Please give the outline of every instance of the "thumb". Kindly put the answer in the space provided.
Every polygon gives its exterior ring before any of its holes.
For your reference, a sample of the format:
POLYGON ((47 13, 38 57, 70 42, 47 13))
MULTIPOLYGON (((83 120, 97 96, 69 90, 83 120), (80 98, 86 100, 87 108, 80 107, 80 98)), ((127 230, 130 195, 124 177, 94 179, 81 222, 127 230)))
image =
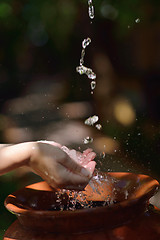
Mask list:
POLYGON ((76 174, 86 177, 90 178, 92 176, 92 172, 89 171, 89 170, 82 166, 77 162, 76 162, 67 155, 68 156, 64 159, 65 158, 61 159, 60 163, 66 168, 73 173, 76 174))

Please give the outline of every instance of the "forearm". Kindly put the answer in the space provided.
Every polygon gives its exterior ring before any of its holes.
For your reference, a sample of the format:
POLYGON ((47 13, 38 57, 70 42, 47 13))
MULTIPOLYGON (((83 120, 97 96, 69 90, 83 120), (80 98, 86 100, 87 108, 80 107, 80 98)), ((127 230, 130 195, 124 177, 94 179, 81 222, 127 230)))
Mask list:
POLYGON ((14 145, 9 145, 1 144, 0 147, 0 175, 4 174, 19 167, 23 166, 28 165, 29 160, 31 155, 33 143, 31 142, 25 142, 27 143, 22 143, 14 145))

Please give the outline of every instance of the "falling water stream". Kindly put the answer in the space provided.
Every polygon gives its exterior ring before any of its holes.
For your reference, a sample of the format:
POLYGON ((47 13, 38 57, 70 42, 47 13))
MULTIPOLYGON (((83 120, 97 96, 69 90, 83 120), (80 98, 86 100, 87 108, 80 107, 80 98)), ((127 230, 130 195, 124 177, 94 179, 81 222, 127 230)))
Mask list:
MULTIPOLYGON (((65 210, 69 210, 73 211, 77 209, 86 208, 90 208, 100 206, 105 206, 110 204, 114 202, 112 200, 109 195, 108 198, 103 201, 94 202, 92 201, 87 201, 85 193, 81 191, 67 190, 63 189, 56 192, 56 196, 57 200, 56 201, 57 205, 51 210, 58 210, 62 211, 65 210), (67 201, 62 201, 65 199, 67 201)), ((91 94, 93 94, 93 90, 95 89, 96 85, 96 75, 91 68, 86 67, 84 64, 84 59, 86 51, 86 49, 89 45, 91 42, 91 38, 88 37, 82 41, 82 48, 79 66, 76 67, 76 70, 80 75, 85 74, 91 81, 90 85, 91 87, 91 94)), ((102 176, 99 172, 96 172, 92 178, 92 180, 89 184, 92 189, 92 191, 97 193, 97 183, 102 184, 102 182, 109 184, 108 181, 107 177, 102 176)), ((86 119, 84 123, 90 126, 95 126, 100 131, 102 127, 101 124, 97 123, 99 119, 99 117, 95 115, 93 115, 86 119)), ((92 0, 88 0, 88 14, 91 21, 93 20, 94 16, 94 8, 92 0)), ((88 136, 87 137, 83 139, 83 143, 86 144, 93 142, 93 138, 88 136)))
MULTIPOLYGON (((84 59, 86 47, 91 43, 91 38, 87 37, 89 38, 84 39, 82 42, 82 49, 81 53, 80 64, 76 69, 76 70, 80 75, 85 74, 86 74, 88 78, 92 80, 91 83, 91 89, 94 90, 96 86, 96 80, 95 82, 96 76, 96 75, 91 68, 89 68, 85 66, 84 65, 84 59)), ((89 18, 92 20, 94 17, 94 8, 92 0, 88 0, 88 10, 89 18)), ((91 93, 93 93, 92 91, 91 93)))
MULTIPOLYGON (((88 78, 91 79, 91 84, 90 82, 91 90, 91 94, 93 94, 93 91, 96 87, 96 75, 91 68, 84 66, 84 60, 86 48, 91 42, 91 38, 88 37, 82 41, 82 49, 81 53, 80 64, 76 69, 76 70, 80 75, 84 74, 87 75, 88 78)), ((92 0, 88 0, 88 14, 90 19, 93 20, 94 16, 94 8, 92 0)), ((85 120, 85 124, 88 125, 93 126, 98 120, 98 116, 97 116, 93 115, 95 116, 89 117, 89 118, 85 120)), ((93 138, 88 136, 87 137, 83 139, 83 143, 86 144, 91 143, 93 142, 93 138)), ((101 124, 96 124, 95 127, 99 130, 101 130, 102 127, 101 124)))
MULTIPOLYGON (((90 208, 100 206, 105 206, 111 203, 111 199, 105 199, 105 201, 99 202, 87 201, 86 197, 84 192, 67 190, 64 189, 59 191, 56 193, 57 198, 56 202, 59 204, 55 208, 55 210, 62 210, 60 211, 66 210, 70 210, 74 211, 75 209, 86 208, 90 208), (63 199, 65 194, 67 195, 67 203, 64 204, 62 200, 63 199)), ((82 48, 79 66, 76 67, 76 70, 80 75, 85 74, 91 81, 90 85, 91 87, 91 94, 93 94, 93 90, 95 89, 96 85, 96 75, 91 68, 86 67, 84 64, 84 59, 86 51, 86 49, 89 45, 91 42, 91 38, 88 37, 82 41, 82 48)), ((84 124, 91 126, 95 126, 99 131, 102 127, 101 124, 97 124, 99 117, 95 115, 91 116, 85 120, 84 124)), ((97 172, 92 179, 90 183, 92 190, 97 192, 97 186, 93 184, 95 184, 95 182, 101 184, 102 179, 102 175, 97 172)), ((94 16, 94 8, 92 0, 88 0, 88 13, 90 20, 93 20, 94 16)), ((83 143, 86 144, 93 142, 93 138, 88 136, 87 137, 83 139, 83 143)), ((107 177, 103 178, 103 182, 107 182, 108 181, 107 177)))

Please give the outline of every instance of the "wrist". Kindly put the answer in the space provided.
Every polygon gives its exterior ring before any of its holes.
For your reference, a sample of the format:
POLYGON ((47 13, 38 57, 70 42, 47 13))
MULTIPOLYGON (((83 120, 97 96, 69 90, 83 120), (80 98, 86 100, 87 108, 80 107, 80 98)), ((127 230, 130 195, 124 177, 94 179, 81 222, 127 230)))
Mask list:
POLYGON ((31 142, 27 142, 25 143, 21 143, 9 146, 6 146, 1 149, 0 150, 0 160, 1 158, 0 165, 0 175, 15 169, 19 167, 28 165, 28 164, 31 154, 32 147, 33 143, 31 142))

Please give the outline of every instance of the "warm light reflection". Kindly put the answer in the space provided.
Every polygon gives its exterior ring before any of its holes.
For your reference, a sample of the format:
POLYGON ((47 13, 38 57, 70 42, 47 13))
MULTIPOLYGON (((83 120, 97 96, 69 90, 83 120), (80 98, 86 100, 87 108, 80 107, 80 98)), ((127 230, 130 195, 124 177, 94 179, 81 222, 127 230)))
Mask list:
POLYGON ((114 154, 118 151, 116 150, 119 150, 119 145, 118 141, 115 140, 109 137, 100 137, 95 139, 93 145, 94 143, 94 149, 96 149, 96 152, 104 152, 108 154, 114 154))
POLYGON ((116 101, 113 107, 113 112, 115 117, 118 122, 125 126, 131 125, 135 120, 136 119, 136 115, 134 110, 130 102, 129 102, 124 99, 118 99, 120 100, 116 101))

